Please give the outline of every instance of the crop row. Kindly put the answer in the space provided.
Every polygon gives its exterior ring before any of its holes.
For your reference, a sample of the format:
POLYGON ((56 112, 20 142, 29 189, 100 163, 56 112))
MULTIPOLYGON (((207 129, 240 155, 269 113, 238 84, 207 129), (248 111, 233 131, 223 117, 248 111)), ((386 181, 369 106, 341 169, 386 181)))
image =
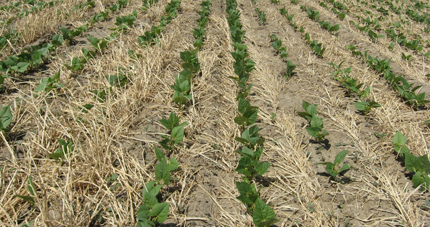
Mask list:
POLYGON ((236 0, 227 0, 227 18, 230 29, 230 33, 232 37, 233 45, 235 51, 231 53, 234 59, 234 71, 237 77, 229 77, 238 83, 240 90, 237 96, 239 116, 234 118, 234 122, 240 126, 242 132, 240 137, 234 139, 242 144, 242 148, 235 151, 241 155, 236 171, 243 175, 241 182, 235 182, 240 195, 236 198, 245 205, 249 214, 252 215, 255 226, 270 226, 277 222, 276 215, 272 208, 260 199, 259 187, 256 182, 257 176, 261 176, 267 171, 271 164, 267 162, 259 162, 263 153, 265 139, 259 135, 259 127, 255 124, 258 112, 258 107, 252 106, 247 99, 249 92, 253 84, 248 84, 250 73, 254 68, 255 62, 248 58, 247 46, 241 42, 245 34, 240 21, 240 12, 237 8, 237 4, 236 0))
MULTIPOLYGON (((379 73, 384 75, 387 80, 399 93, 403 99, 415 109, 421 107, 430 101, 425 100, 425 93, 416 94, 415 92, 422 86, 414 86, 406 81, 403 77, 394 75, 389 66, 389 60, 382 60, 369 56, 367 53, 363 54, 355 50, 355 46, 351 45, 346 48, 352 50, 354 55, 362 56, 365 63, 379 73)), ((331 74, 332 78, 338 80, 347 90, 347 95, 354 95, 359 101, 354 103, 357 109, 364 114, 368 113, 374 108, 380 107, 380 104, 372 100, 366 99, 370 92, 371 87, 363 88, 363 83, 359 84, 357 80, 350 77, 351 68, 341 69, 342 62, 338 65, 330 63, 334 70, 331 74)), ((400 147, 406 143, 406 139, 399 139, 401 134, 399 131, 394 138, 392 143, 396 144, 400 140, 402 144, 393 146, 400 156, 410 172, 414 174, 412 180, 415 187, 421 187, 421 191, 429 188, 428 176, 430 169, 427 155, 423 156, 414 156, 405 148, 402 148, 406 150, 402 153, 398 151, 400 147)), ((329 134, 323 128, 323 122, 317 115, 316 106, 307 102, 303 101, 303 107, 307 112, 299 112, 300 116, 308 120, 309 126, 305 129, 311 136, 315 138, 316 142, 321 142, 329 134)), ((334 163, 326 162, 317 164, 322 164, 326 165, 326 171, 336 180, 338 174, 344 174, 349 168, 346 164, 341 167, 336 166, 341 163, 348 151, 341 151, 336 157, 334 163)), ((294 24, 292 17, 284 8, 280 12, 286 16, 290 23, 294 24)), ((305 38, 310 44, 310 37, 306 32, 305 38)), ((301 30, 302 34, 305 31, 301 30)))
MULTIPOLYGON (((167 162, 166 156, 170 157, 176 145, 180 143, 184 138, 184 128, 188 123, 179 124, 180 118, 173 111, 167 119, 161 119, 160 123, 168 130, 167 135, 162 135, 162 139, 159 143, 165 151, 166 155, 161 150, 154 146, 154 148, 158 162, 155 168, 155 173, 156 181, 151 181, 145 184, 143 191, 143 203, 137 212, 137 227, 155 226, 157 222, 160 224, 164 222, 168 216, 170 203, 164 202, 159 203, 157 197, 163 185, 168 186, 171 178, 170 172, 179 168, 179 162, 173 157, 167 162)), ((211 0, 201 2, 202 10, 198 12, 201 17, 197 20, 199 27, 195 29, 193 33, 196 39, 194 43, 195 50, 181 52, 180 57, 184 62, 182 65, 183 69, 175 79, 176 83, 170 87, 174 88, 173 101, 178 105, 179 110, 183 110, 183 106, 187 104, 187 101, 192 99, 191 89, 193 77, 200 72, 200 64, 198 61, 197 53, 203 44, 205 27, 208 21, 208 16, 210 12, 211 0)), ((168 12, 167 7, 165 12, 168 12)))

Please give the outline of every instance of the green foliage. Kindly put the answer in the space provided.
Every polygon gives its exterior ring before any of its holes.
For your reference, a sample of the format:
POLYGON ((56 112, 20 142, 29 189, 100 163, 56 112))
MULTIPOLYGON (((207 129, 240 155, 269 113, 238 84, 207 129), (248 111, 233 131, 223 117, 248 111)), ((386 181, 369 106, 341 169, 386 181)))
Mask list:
POLYGON ((100 11, 100 12, 95 14, 92 18, 90 22, 92 24, 96 23, 100 21, 104 21, 108 19, 109 15, 109 10, 105 10, 107 11, 100 11))
POLYGON ((143 5, 142 6, 142 10, 146 10, 147 9, 152 5, 159 2, 157 1, 159 0, 142 0, 143 5))
POLYGON ((245 85, 249 78, 249 73, 253 70, 255 66, 255 62, 250 59, 247 59, 248 55, 247 51, 246 53, 247 46, 243 44, 238 43, 234 43, 235 51, 236 52, 231 52, 232 55, 235 60, 234 64, 234 68, 235 74, 239 76, 237 77, 229 77, 232 79, 236 80, 241 88, 242 90, 246 90, 246 85, 245 85))
POLYGON ((236 123, 244 128, 247 126, 254 124, 256 120, 258 111, 258 107, 254 106, 251 106, 249 102, 245 99, 241 98, 239 98, 238 108, 240 115, 234 118, 234 120, 236 123))
POLYGON ((311 10, 313 9, 308 9, 307 12, 309 18, 315 21, 317 21, 319 17, 319 12, 317 11, 311 10))
POLYGON ((63 165, 68 156, 73 152, 74 148, 74 144, 72 140, 70 139, 69 139, 66 141, 62 139, 58 138, 56 138, 60 145, 60 148, 57 149, 56 152, 48 154, 49 157, 56 160, 61 160, 61 165, 63 165))
POLYGON ((257 198, 255 207, 253 211, 253 220, 255 225, 259 227, 267 227, 271 226, 277 222, 280 221, 276 219, 276 217, 275 213, 272 208, 259 198, 257 198))
POLYGON ((14 195, 14 197, 17 197, 22 199, 28 202, 32 205, 34 205, 36 201, 35 200, 34 198, 36 197, 36 187, 32 180, 32 176, 29 176, 29 178, 27 182, 27 191, 28 191, 30 195, 29 196, 23 195, 14 195))
POLYGON ((339 29, 339 24, 331 25, 330 22, 324 21, 318 21, 318 22, 322 28, 328 30, 330 32, 338 31, 339 29))
POLYGON ((34 91, 37 92, 44 91, 47 93, 53 90, 59 89, 65 87, 64 85, 60 83, 60 71, 58 71, 54 76, 42 79, 40 85, 38 85, 34 91))
POLYGON ((157 44, 158 38, 161 34, 162 30, 161 28, 156 26, 152 26, 150 31, 145 31, 144 35, 138 37, 138 41, 139 45, 144 46, 149 46, 157 44))
POLYGON ((244 130, 242 133, 241 137, 236 137, 235 140, 243 144, 243 146, 246 146, 252 149, 262 146, 265 141, 265 139, 259 136, 259 127, 256 125, 253 126, 244 130))
POLYGON ((154 148, 158 162, 156 166, 155 167, 155 174, 157 182, 163 181, 166 186, 168 186, 171 178, 171 176, 170 172, 176 170, 179 166, 179 164, 175 158, 170 158, 169 163, 167 163, 167 160, 163 152, 158 149, 159 148, 154 147, 154 148))
POLYGON ((242 156, 239 161, 239 165, 237 166, 236 171, 246 176, 246 177, 250 182, 257 175, 262 175, 266 172, 270 165, 270 163, 266 162, 259 162, 259 160, 262 154, 264 147, 262 146, 258 147, 256 150, 252 150, 245 146, 244 147, 243 145, 242 150, 237 150, 236 152, 242 155, 242 156))
POLYGON ((69 42, 72 42, 74 37, 75 37, 87 31, 87 27, 86 25, 82 25, 82 26, 77 28, 74 30, 70 30, 66 28, 63 27, 61 28, 60 29, 61 32, 64 40, 69 40, 69 42))
POLYGON ((169 151, 172 151, 175 145, 180 143, 183 140, 184 136, 184 128, 187 123, 185 122, 179 125, 179 117, 178 117, 172 112, 169 117, 169 119, 164 119, 160 120, 160 123, 164 126, 170 131, 170 135, 166 136, 167 135, 162 135, 163 140, 158 143, 165 149, 169 151))
POLYGON ((181 59, 185 62, 182 65, 183 68, 190 71, 192 73, 198 73, 200 70, 200 64, 198 60, 198 52, 196 51, 184 51, 186 52, 181 52, 180 55, 181 59))
POLYGON ((402 53, 402 59, 404 60, 408 60, 413 56, 411 55, 406 55, 403 51, 402 53))
POLYGON ((430 180, 428 175, 430 174, 430 162, 427 154, 420 156, 414 156, 406 146, 407 139, 402 133, 398 131, 393 138, 393 144, 395 151, 399 154, 401 158, 403 158, 406 169, 413 173, 412 181, 415 188, 420 187, 420 191, 429 190, 430 185, 430 180))
POLYGON ((340 174, 342 174, 349 170, 350 166, 348 164, 344 164, 341 168, 339 168, 339 164, 343 161, 349 151, 347 150, 345 150, 338 153, 335 158, 334 163, 330 162, 318 163, 316 164, 321 164, 326 166, 325 170, 326 170, 328 174, 330 174, 333 179, 337 180, 337 176, 340 174))
POLYGON ((130 15, 126 16, 117 17, 116 20, 115 25, 119 25, 117 26, 124 24, 129 27, 131 27, 136 19, 137 19, 137 12, 135 9, 130 15))
POLYGON ((12 121, 12 113, 10 107, 11 106, 7 106, 1 107, 0 105, 0 133, 2 133, 9 132, 10 130, 8 127, 12 121))
POLYGON ((371 111, 371 109, 380 107, 382 106, 378 103, 373 101, 369 102, 355 102, 354 104, 357 109, 358 110, 362 112, 366 115, 371 111))
POLYGON ((128 84, 129 82, 128 78, 122 73, 120 72, 119 71, 117 75, 107 75, 106 78, 111 86, 122 87, 126 86, 127 82, 128 84))
POLYGON ((320 57, 322 57, 323 54, 326 49, 327 48, 322 48, 322 44, 317 41, 318 40, 314 40, 310 43, 310 47, 314 52, 314 53, 320 57))
POLYGON ((323 128, 323 123, 322 119, 317 116, 317 109, 316 105, 308 103, 309 102, 303 101, 302 102, 302 106, 305 110, 307 112, 298 112, 298 115, 307 120, 308 120, 309 125, 310 126, 306 127, 306 131, 313 137, 314 137, 317 142, 322 142, 325 138, 325 136, 330 135, 323 128))
POLYGON ((286 63, 287 64, 286 73, 285 77, 287 78, 291 77, 293 72, 296 67, 296 65, 292 63, 292 62, 288 60, 286 63))
POLYGON ((157 197, 161 189, 161 185, 155 186, 155 181, 149 181, 145 186, 142 193, 143 195, 143 203, 137 212, 137 223, 136 227, 146 227, 155 226, 157 222, 160 224, 164 222, 168 216, 170 203, 159 203, 157 197))
POLYGON ((259 19, 260 19, 259 23, 264 25, 265 23, 266 25, 266 14, 258 8, 255 9, 255 10, 258 15, 259 19))
POLYGON ((24 73, 31 70, 36 68, 41 65, 44 61, 45 57, 47 56, 49 52, 53 51, 56 47, 50 43, 46 43, 42 46, 32 46, 24 49, 21 53, 17 55, 9 56, 4 61, 0 61, 0 71, 6 74, 10 72, 15 73, 24 73))
POLYGON ((95 49, 100 51, 101 54, 105 48, 106 49, 107 47, 107 43, 109 42, 105 39, 100 39, 93 37, 90 35, 89 34, 88 38, 91 44, 95 49))
POLYGON ((73 57, 73 58, 70 65, 66 64, 64 66, 68 69, 72 71, 78 71, 83 69, 84 67, 84 63, 85 65, 86 61, 87 60, 83 59, 82 60, 77 57, 73 57))

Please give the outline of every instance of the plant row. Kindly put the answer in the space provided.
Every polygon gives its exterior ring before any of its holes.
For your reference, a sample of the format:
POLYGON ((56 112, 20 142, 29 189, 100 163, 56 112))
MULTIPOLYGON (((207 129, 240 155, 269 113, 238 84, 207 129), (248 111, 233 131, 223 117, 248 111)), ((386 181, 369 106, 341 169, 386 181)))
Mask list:
POLYGON ((320 24, 321 28, 325 29, 330 32, 338 31, 340 26, 339 24, 335 24, 333 25, 329 22, 328 21, 318 20, 319 18, 319 12, 315 10, 309 8, 308 10, 306 7, 307 6, 300 6, 301 9, 307 13, 308 17, 312 20, 317 22, 320 24))
POLYGON ((162 32, 165 28, 178 14, 177 10, 181 3, 181 0, 171 0, 166 7, 165 10, 167 17, 163 16, 161 18, 158 26, 152 26, 150 30, 145 32, 144 35, 138 37, 138 41, 139 45, 144 46, 148 46, 155 45, 158 41, 158 39, 162 32))
MULTIPOLYGON (((170 158, 168 163, 165 154, 155 146, 154 148, 158 162, 155 168, 156 181, 151 181, 145 184, 143 191, 143 203, 140 207, 137 213, 137 227, 142 227, 155 226, 164 222, 168 216, 170 204, 166 202, 159 202, 157 198, 163 185, 168 186, 171 179, 171 172, 179 168, 179 164, 175 158, 170 158)), ((198 12, 201 16, 197 21, 200 26, 193 33, 199 42, 193 42, 197 49, 190 51, 180 52, 181 59, 185 62, 182 65, 183 69, 179 74, 174 85, 170 86, 174 89, 173 101, 178 104, 180 111, 182 106, 186 104, 186 101, 192 98, 192 94, 188 93, 190 92, 193 75, 200 71, 200 64, 197 57, 198 50, 203 45, 204 33, 204 29, 208 21, 208 16, 210 12, 211 0, 201 2, 202 10, 198 12)), ((160 122, 168 131, 167 135, 162 135, 162 139, 159 143, 166 153, 169 158, 175 148, 184 138, 184 128, 188 123, 179 124, 180 119, 176 114, 172 112, 168 119, 161 119, 160 122)))
MULTIPOLYGON (((327 48, 323 48, 321 43, 320 43, 316 40, 311 40, 309 33, 305 33, 304 35, 304 39, 305 39, 307 44, 309 45, 311 49, 318 57, 322 57, 324 52, 326 49, 327 48)), ((292 14, 290 15, 286 9, 285 10, 285 7, 280 9, 280 13, 286 17, 290 24, 296 31, 298 30, 298 26, 297 25, 293 20, 294 14, 292 14)), ((303 34, 305 31, 303 27, 301 27, 299 31, 303 34)))
POLYGON ((423 86, 412 86, 415 84, 409 82, 402 76, 398 76, 393 73, 390 66, 389 66, 391 59, 378 59, 380 58, 370 56, 367 50, 364 54, 361 52, 356 50, 356 48, 352 43, 346 47, 347 50, 351 50, 352 54, 358 56, 362 58, 363 62, 380 74, 389 82, 394 89, 398 91, 400 95, 412 108, 417 109, 423 106, 430 101, 425 99, 425 92, 416 94, 416 91, 423 86))
POLYGON ((377 108, 382 106, 380 104, 372 100, 368 99, 368 94, 369 96, 372 87, 363 88, 364 83, 360 83, 355 79, 350 77, 349 74, 351 71, 351 67, 345 68, 346 69, 341 69, 342 62, 337 65, 333 63, 329 63, 335 71, 331 72, 331 77, 336 80, 342 83, 342 84, 347 90, 347 96, 353 96, 360 101, 355 102, 354 104, 357 109, 358 110, 366 116, 373 108, 377 108))
MULTIPOLYGON (((8 56, 6 60, 0 62, 0 72, 4 73, 0 77, 1 77, 0 82, 2 82, 10 75, 16 76, 17 75, 23 74, 36 69, 48 61, 48 54, 54 51, 58 47, 62 45, 64 40, 68 40, 70 44, 73 43, 73 38, 88 30, 87 25, 84 25, 80 27, 73 30, 70 30, 66 28, 61 28, 60 30, 61 32, 53 36, 51 41, 41 45, 32 46, 24 49, 19 55, 8 56)), ((128 0, 119 0, 118 3, 122 8, 127 4, 128 0)), ((88 50, 86 55, 90 54, 88 50)), ((74 60, 74 61, 76 65, 76 60, 74 60)), ((93 42, 89 41, 93 44, 93 42)))
POLYGON ((171 86, 174 91, 173 100, 178 106, 180 110, 181 108, 188 103, 186 102, 193 99, 191 91, 193 77, 200 72, 200 64, 198 60, 198 52, 200 48, 204 45, 205 28, 208 22, 208 16, 210 12, 211 1, 203 1, 201 4, 202 10, 198 12, 201 17, 197 19, 198 27, 193 30, 193 34, 195 38, 194 45, 195 49, 193 50, 185 51, 180 53, 180 57, 184 62, 182 65, 183 69, 175 79, 175 84, 171 86))
POLYGON ((296 67, 290 60, 287 60, 288 56, 288 53, 285 46, 282 46, 282 41, 274 34, 273 34, 269 37, 271 38, 272 46, 275 50, 276 54, 280 56, 283 61, 286 62, 287 67, 286 68, 286 72, 284 76, 287 78, 291 77, 293 74, 293 72, 296 67))
POLYGON ((393 144, 394 148, 407 170, 409 170, 413 174, 412 181, 415 188, 419 187, 421 191, 429 190, 430 184, 429 173, 430 175, 430 163, 429 159, 428 154, 421 156, 416 156, 412 154, 409 149, 406 145, 407 139, 402 133, 398 131, 393 138, 393 144))
POLYGON ((241 42, 245 34, 240 21, 240 12, 237 8, 237 4, 236 0, 227 0, 227 17, 233 42, 233 46, 235 51, 231 53, 234 59, 234 71, 236 76, 230 78, 236 81, 240 88, 239 94, 237 95, 239 116, 234 118, 235 123, 239 125, 242 130, 241 137, 236 137, 235 140, 241 143, 242 147, 235 151, 241 155, 236 171, 243 175, 241 182, 235 182, 240 195, 236 198, 245 205, 249 214, 252 215, 255 226, 270 226, 278 221, 272 208, 260 199, 259 191, 259 187, 256 182, 258 176, 262 176, 268 169, 271 163, 259 161, 263 152, 265 139, 259 135, 259 127, 255 124, 257 117, 258 107, 252 106, 247 99, 246 99, 253 84, 248 84, 250 73, 254 68, 255 64, 252 60, 248 58, 247 46, 241 42))

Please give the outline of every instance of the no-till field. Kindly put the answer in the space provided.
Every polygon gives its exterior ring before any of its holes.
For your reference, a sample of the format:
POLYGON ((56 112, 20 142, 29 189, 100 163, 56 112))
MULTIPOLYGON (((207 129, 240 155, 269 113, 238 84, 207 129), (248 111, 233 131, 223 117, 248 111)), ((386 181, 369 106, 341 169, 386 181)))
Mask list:
MULTIPOLYGON (((158 23, 169 1, 161 0, 143 11, 142 1, 132 0, 119 11, 111 12, 107 20, 95 23, 70 43, 66 42, 48 55, 42 66, 29 72, 13 74, 6 78, 0 93, 0 106, 10 105, 13 117, 9 130, 0 140, 0 220, 2 226, 21 226, 29 222, 34 226, 136 226, 136 211, 142 203, 142 187, 155 178, 154 168, 157 162, 153 148, 167 131, 158 121, 173 112, 181 116, 181 122, 187 122, 184 139, 171 154, 180 164, 180 169, 174 172, 169 186, 163 186, 159 200, 170 202, 170 212, 164 226, 252 226, 252 216, 247 214, 245 206, 235 197, 240 196, 235 184, 242 176, 235 171, 240 156, 235 151, 242 145, 234 139, 242 132, 233 119, 238 115, 236 96, 240 88, 229 76, 235 76, 231 52, 233 48, 224 0, 213 0, 203 46, 197 55, 202 69, 193 79, 192 89, 193 99, 180 111, 172 99, 175 77, 182 70, 180 52, 192 49, 201 0, 182 0, 176 17, 165 28, 155 46, 139 46, 138 38, 158 23), (103 53, 88 61, 81 70, 72 71, 63 66, 71 63, 73 57, 82 57, 81 48, 92 49, 86 36, 107 37, 115 27, 116 17, 130 15, 134 9, 138 17, 131 27, 109 42, 103 53), (94 91, 111 87, 105 77, 115 75, 122 71, 129 81, 124 87, 112 87, 103 103, 94 100, 94 91), (60 147, 56 138, 74 141, 74 150, 63 163, 48 156, 60 147), (64 87, 47 92, 34 92, 42 79, 58 73, 64 87), (35 186, 34 204, 13 195, 30 195, 28 184, 30 176, 35 186), (95 105, 89 110, 81 109, 87 104, 95 105), (133 50, 138 56, 129 56, 129 50, 133 50)), ((270 0, 237 0, 250 59, 256 63, 249 82, 253 84, 249 98, 251 104, 259 107, 257 123, 266 139, 262 161, 273 163, 260 181, 260 197, 273 208, 279 221, 275 226, 430 226, 429 193, 413 187, 410 173, 398 158, 392 143, 393 137, 398 130, 408 139, 407 146, 415 156, 429 154, 430 132, 424 121, 430 118, 429 104, 415 110, 405 102, 383 77, 344 48, 352 42, 359 50, 381 58, 393 58, 390 65, 395 72, 422 86, 421 92, 430 91, 430 82, 425 75, 430 73, 429 59, 396 43, 390 49, 391 39, 384 37, 372 40, 349 22, 361 23, 356 16, 377 18, 383 15, 378 9, 384 2, 344 1, 349 10, 344 20, 340 20, 330 9, 332 4, 327 1, 328 9, 313 1, 298 0, 298 6, 286 0, 274 5, 270 0), (342 68, 351 67, 350 76, 372 88, 370 97, 382 105, 366 115, 360 114, 354 106, 355 99, 345 93, 346 89, 329 75, 333 70, 329 63, 342 63, 342 68), (296 113, 302 110, 302 100, 316 105, 329 135, 322 144, 317 144, 306 131, 307 122, 296 113), (352 166, 339 182, 331 181, 320 162, 333 161, 336 154, 343 150, 350 150, 344 161, 352 166), (293 21, 327 49, 321 58, 313 53, 300 31, 294 29, 279 10, 284 7, 293 15, 293 21), (286 65, 273 49, 270 36, 275 33, 287 48, 288 58, 297 66, 292 77, 285 78, 286 65), (310 18, 300 6, 320 11, 320 19, 341 25, 339 31, 330 33, 310 18), (266 24, 260 23, 256 8, 266 13, 266 24), (412 56, 409 60, 402 59, 402 53, 412 56)), ((46 43, 63 27, 73 29, 85 24, 97 13, 105 10, 117 2, 112 0, 97 0, 94 7, 75 7, 84 1, 65 0, 20 18, 15 16, 21 11, 0 11, 2 21, 15 17, 10 25, 2 25, 1 36, 12 27, 18 32, 20 39, 3 47, 0 60, 19 53, 27 46, 46 43)), ((398 21, 409 31, 408 38, 423 37, 424 54, 430 49, 425 25, 414 21, 402 12, 402 20, 390 10, 381 23, 382 31, 398 21)), ((416 3, 406 0, 405 7, 416 3)), ((10 4, 3 1, 1 6, 10 4)))

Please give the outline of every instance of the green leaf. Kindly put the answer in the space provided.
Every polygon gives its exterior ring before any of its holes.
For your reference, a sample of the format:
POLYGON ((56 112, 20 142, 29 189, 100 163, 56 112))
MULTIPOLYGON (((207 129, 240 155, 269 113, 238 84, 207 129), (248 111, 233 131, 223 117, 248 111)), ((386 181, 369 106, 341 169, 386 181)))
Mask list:
POLYGON ((4 132, 10 131, 9 130, 8 128, 7 128, 10 124, 12 120, 12 115, 11 111, 10 106, 5 106, 0 109, 0 130, 4 132))
POLYGON ((339 165, 344 159, 349 151, 348 150, 344 150, 340 152, 336 155, 334 163, 335 166, 339 165))
POLYGON ((393 138, 393 143, 395 151, 399 152, 401 147, 405 145, 406 145, 407 140, 405 136, 399 131, 397 131, 397 132, 393 138))
POLYGON ((174 143, 177 144, 178 144, 183 140, 184 136, 184 125, 179 125, 181 126, 175 126, 177 127, 173 128, 171 135, 171 139, 172 138, 174 139, 174 143))
POLYGON ((409 171, 414 172, 422 172, 425 174, 429 174, 430 172, 430 162, 428 158, 428 155, 426 154, 422 156, 415 156, 409 152, 407 153, 405 153, 405 166, 409 171))
POLYGON ((169 211, 169 203, 157 203, 159 204, 155 204, 151 211, 149 215, 152 217, 156 217, 157 222, 161 224, 162 223, 167 219, 169 211))
POLYGON ((357 109, 357 110, 361 111, 365 111, 368 104, 369 106, 369 103, 367 102, 355 102, 354 104, 357 109))
POLYGON ((177 169, 179 166, 179 165, 178 161, 174 158, 170 158, 169 162, 170 160, 170 162, 168 166, 169 170, 169 171, 173 171, 177 169))
POLYGON ((326 168, 325 169, 327 172, 328 173, 334 178, 336 178, 336 177, 338 173, 335 169, 335 165, 333 163, 329 162, 326 164, 326 168))
POLYGON ((267 227, 277 222, 275 213, 272 208, 259 198, 257 198, 255 207, 253 211, 253 220, 255 225, 259 227, 263 226, 267 227))
POLYGON ((236 117, 234 119, 235 123, 237 123, 239 125, 247 125, 249 123, 249 119, 247 117, 241 116, 236 117))
POLYGON ((19 62, 17 65, 17 67, 20 68, 16 70, 21 73, 25 72, 30 65, 30 63, 26 62, 19 62))
POLYGON ((262 175, 267 171, 271 164, 272 163, 264 162, 259 162, 255 167, 255 169, 258 175, 262 175))
POLYGON ((236 186, 241 196, 235 197, 246 205, 248 209, 254 204, 259 196, 254 187, 253 187, 247 182, 236 182, 236 186))
POLYGON ((154 147, 155 153, 156 153, 156 157, 159 162, 165 161, 166 159, 164 153, 156 147, 154 147))
POLYGON ((236 171, 246 176, 251 176, 252 172, 250 171, 253 169, 252 164, 252 159, 247 156, 242 156, 239 161, 239 164, 237 168, 236 167, 236 171))
POLYGON ((156 180, 158 181, 163 180, 165 185, 168 186, 171 178, 169 167, 166 160, 165 160, 158 162, 155 168, 155 172, 156 180))
POLYGON ((27 187, 30 194, 30 195, 35 196, 36 194, 35 192, 36 188, 32 180, 32 176, 29 176, 28 182, 28 186, 27 187))
POLYGON ((14 197, 17 197, 23 199, 28 202, 32 205, 36 204, 35 203, 35 201, 33 197, 29 196, 18 195, 14 195, 14 197))
POLYGON ((416 188, 420 186, 421 185, 420 191, 428 190, 430 186, 430 180, 428 174, 423 174, 423 173, 419 171, 417 172, 416 172, 412 178, 413 186, 416 188))

